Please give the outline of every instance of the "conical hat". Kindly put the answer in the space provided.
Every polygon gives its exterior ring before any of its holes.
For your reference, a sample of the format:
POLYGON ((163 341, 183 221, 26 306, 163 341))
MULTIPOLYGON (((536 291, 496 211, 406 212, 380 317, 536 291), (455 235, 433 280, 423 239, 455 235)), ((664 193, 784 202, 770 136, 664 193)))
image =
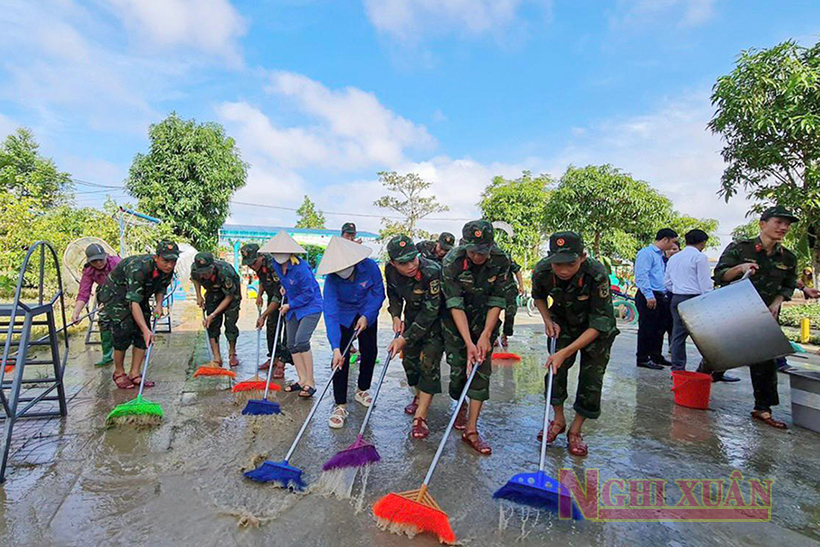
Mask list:
POLYGON ((358 243, 353 242, 338 236, 333 236, 325 251, 322 259, 317 269, 317 275, 325 275, 343 270, 360 262, 372 254, 372 249, 358 243))
POLYGON ((280 231, 260 248, 258 252, 269 253, 280 253, 301 254, 305 254, 306 250, 300 245, 285 231, 280 231))

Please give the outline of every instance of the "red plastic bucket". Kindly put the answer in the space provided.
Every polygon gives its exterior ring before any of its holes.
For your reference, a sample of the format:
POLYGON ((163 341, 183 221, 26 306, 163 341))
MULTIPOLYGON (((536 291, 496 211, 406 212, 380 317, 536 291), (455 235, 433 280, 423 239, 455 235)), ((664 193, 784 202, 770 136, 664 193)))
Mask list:
POLYGON ((674 394, 674 401, 678 405, 690 408, 701 409, 708 409, 709 404, 712 381, 711 375, 697 372, 679 371, 672 371, 673 385, 671 390, 674 394))

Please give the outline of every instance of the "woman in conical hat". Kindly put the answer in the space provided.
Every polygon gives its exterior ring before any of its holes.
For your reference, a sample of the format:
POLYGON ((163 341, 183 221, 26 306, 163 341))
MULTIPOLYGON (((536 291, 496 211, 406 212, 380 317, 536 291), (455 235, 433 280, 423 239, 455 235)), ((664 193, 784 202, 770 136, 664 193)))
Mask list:
POLYGON ((271 266, 279 277, 285 302, 280 308, 280 313, 286 317, 287 346, 291 354, 298 377, 298 381, 285 387, 286 393, 295 391, 303 398, 311 398, 315 392, 315 382, 313 374, 313 361, 310 340, 321 316, 322 308, 322 300, 320 288, 306 260, 299 259, 297 255, 307 253, 288 233, 282 231, 264 245, 258 252, 272 254, 271 266))
POLYGON ((369 258, 372 250, 360 244, 335 236, 331 239, 317 270, 317 275, 327 275, 324 287, 324 316, 328 339, 333 350, 333 368, 339 368, 333 379, 334 396, 336 405, 329 420, 329 427, 337 429, 343 427, 347 416, 347 390, 350 361, 349 353, 342 356, 341 350, 345 348, 353 335, 357 332, 360 352, 358 385, 355 400, 367 408, 373 402, 369 391, 377 355, 377 329, 378 315, 385 297, 385 291, 381 272, 376 262, 369 258))

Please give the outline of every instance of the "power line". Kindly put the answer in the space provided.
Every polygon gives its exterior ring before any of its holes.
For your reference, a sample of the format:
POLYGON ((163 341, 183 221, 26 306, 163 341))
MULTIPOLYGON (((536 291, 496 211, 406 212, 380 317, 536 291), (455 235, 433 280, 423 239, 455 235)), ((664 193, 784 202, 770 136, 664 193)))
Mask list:
POLYGON ((72 182, 79 185, 95 187, 100 188, 106 188, 126 190, 124 186, 108 185, 92 182, 74 178, 72 178, 72 182))

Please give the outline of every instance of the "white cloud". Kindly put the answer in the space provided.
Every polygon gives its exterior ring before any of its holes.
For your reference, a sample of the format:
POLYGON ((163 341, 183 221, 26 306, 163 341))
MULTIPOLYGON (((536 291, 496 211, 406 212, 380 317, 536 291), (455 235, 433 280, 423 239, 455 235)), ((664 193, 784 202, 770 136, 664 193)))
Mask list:
POLYGON ((18 125, 9 118, 0 113, 0 139, 4 139, 8 135, 14 132, 18 126, 18 125))
POLYGON ((395 39, 406 42, 416 41, 420 34, 438 34, 453 32, 474 35, 494 33, 519 23, 518 13, 525 4, 533 4, 541 7, 548 12, 551 5, 551 0, 364 0, 365 8, 369 19, 376 28, 395 39))
POLYGON ((188 48, 222 58, 234 65, 241 65, 241 56, 237 41, 246 31, 246 22, 228 0, 107 0, 114 11, 141 44, 152 49, 173 48, 177 47, 188 48))
POLYGON ((712 18, 715 13, 715 6, 719 0, 620 0, 617 14, 613 15, 609 20, 612 27, 640 26, 661 21, 673 21, 680 26, 695 26, 703 24, 712 18))

